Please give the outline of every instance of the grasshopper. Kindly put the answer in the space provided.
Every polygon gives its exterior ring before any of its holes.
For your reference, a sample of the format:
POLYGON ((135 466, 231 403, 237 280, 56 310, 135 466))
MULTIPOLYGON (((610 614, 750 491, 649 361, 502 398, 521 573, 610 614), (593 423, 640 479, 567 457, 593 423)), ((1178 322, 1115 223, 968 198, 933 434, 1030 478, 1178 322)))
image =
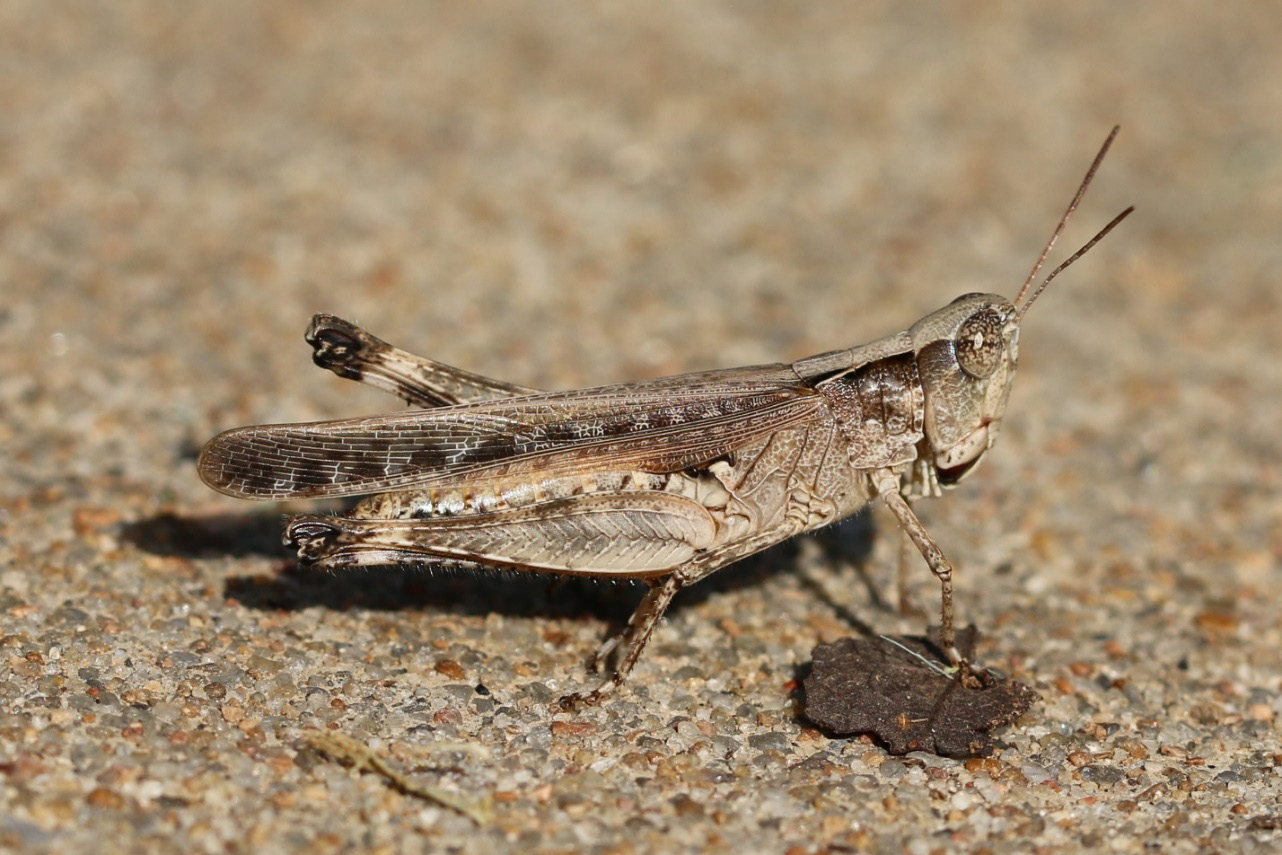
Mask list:
POLYGON ((564 708, 597 702, 624 681, 677 592, 727 565, 798 534, 845 518, 873 500, 883 501, 940 582, 939 646, 954 664, 963 664, 955 643, 952 565, 914 513, 911 501, 957 486, 992 447, 1005 411, 1017 363, 1020 322, 1047 285, 1133 211, 1129 207, 1033 288, 1033 283, 1116 136, 1113 128, 1014 301, 992 294, 965 294, 902 331, 865 345, 779 364, 726 369, 563 392, 546 392, 498 381, 402 351, 337 317, 317 314, 306 335, 317 366, 391 392, 420 409, 346 420, 244 427, 222 433, 205 444, 197 464, 204 483, 227 495, 256 500, 366 496, 344 516, 304 514, 286 520, 284 539, 304 565, 331 570, 366 565, 439 565, 640 580, 649 588, 625 628, 602 643, 591 662, 595 671, 627 643, 610 677, 592 692, 563 697, 564 708))

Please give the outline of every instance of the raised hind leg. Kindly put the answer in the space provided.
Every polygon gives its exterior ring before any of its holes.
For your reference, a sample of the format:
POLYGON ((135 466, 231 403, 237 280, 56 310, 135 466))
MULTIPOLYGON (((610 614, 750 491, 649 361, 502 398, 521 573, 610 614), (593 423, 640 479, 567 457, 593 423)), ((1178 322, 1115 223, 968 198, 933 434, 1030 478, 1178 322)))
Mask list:
POLYGON ((349 321, 327 314, 316 314, 304 337, 313 347, 313 363, 344 378, 366 383, 396 395, 412 405, 429 408, 532 394, 537 390, 493 379, 403 351, 372 335, 349 321))

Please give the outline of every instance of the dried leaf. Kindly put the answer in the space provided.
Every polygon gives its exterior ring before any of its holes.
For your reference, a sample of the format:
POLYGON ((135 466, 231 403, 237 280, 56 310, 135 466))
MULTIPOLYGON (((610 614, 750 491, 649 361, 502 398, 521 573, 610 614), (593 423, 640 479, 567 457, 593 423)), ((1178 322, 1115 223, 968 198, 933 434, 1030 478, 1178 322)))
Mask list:
MULTIPOLYGON (((975 668, 966 681, 946 667, 926 638, 881 639, 846 638, 814 647, 812 672, 804 679, 805 717, 836 735, 871 733, 881 740, 893 755, 919 750, 946 756, 974 756, 988 753, 993 747, 991 731, 1014 720, 1031 706, 1038 696, 1029 686, 975 668)), ((968 659, 972 656, 976 634, 972 626, 958 635, 959 648, 968 659)))

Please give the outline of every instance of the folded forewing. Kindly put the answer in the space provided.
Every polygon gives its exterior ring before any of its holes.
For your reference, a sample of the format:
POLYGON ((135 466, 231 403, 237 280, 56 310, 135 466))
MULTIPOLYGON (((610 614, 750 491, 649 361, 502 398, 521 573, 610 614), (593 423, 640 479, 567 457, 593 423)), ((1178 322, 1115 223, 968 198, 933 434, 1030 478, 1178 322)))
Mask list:
POLYGON ((546 477, 611 469, 675 472, 730 454, 752 440, 809 418, 820 405, 820 395, 798 382, 795 373, 782 365, 666 378, 645 383, 534 395, 458 406, 339 421, 240 428, 218 435, 205 446, 198 463, 201 476, 212 488, 237 497, 263 499, 355 495, 469 480, 477 482, 536 472, 546 477))

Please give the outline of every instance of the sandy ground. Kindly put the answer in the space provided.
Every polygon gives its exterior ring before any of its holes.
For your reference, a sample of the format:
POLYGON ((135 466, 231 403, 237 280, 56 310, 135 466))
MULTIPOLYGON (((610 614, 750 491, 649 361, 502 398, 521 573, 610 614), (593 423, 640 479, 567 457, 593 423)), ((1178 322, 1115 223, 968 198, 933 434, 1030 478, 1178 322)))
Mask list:
MULTIPOLYGON (((1266 3, 632 4, 45 3, 8 0, 0 10, 0 848, 28 851, 782 851, 1271 850, 1279 844, 1282 543, 1278 426, 1282 418, 1282 13, 1266 3), (1021 369, 1000 443, 971 481, 921 514, 958 566, 958 610, 985 631, 980 657, 1038 688, 1041 699, 986 761, 890 756, 871 740, 829 738, 798 719, 793 684, 815 643, 851 633, 850 616, 890 633, 922 626, 876 604, 872 591, 889 592, 898 539, 884 511, 764 554, 682 595, 625 692, 577 716, 549 712, 552 698, 587 684, 582 662, 640 596, 637 588, 572 584, 551 594, 540 579, 376 571, 340 577, 297 573, 277 537, 281 508, 218 497, 195 477, 194 452, 215 431, 250 423, 335 418, 397 408, 396 401, 314 369, 301 335, 313 311, 340 313, 405 348, 520 383, 552 389, 804 356, 894 332, 964 291, 1014 292, 1110 126, 1124 131, 1065 240, 1065 254, 1128 203, 1139 212, 1052 288, 1025 321, 1021 369), (325 759, 304 741, 318 731, 359 739, 415 778, 487 807, 479 822, 325 759)), ((923 568, 914 595, 933 604, 934 584, 923 568)))

